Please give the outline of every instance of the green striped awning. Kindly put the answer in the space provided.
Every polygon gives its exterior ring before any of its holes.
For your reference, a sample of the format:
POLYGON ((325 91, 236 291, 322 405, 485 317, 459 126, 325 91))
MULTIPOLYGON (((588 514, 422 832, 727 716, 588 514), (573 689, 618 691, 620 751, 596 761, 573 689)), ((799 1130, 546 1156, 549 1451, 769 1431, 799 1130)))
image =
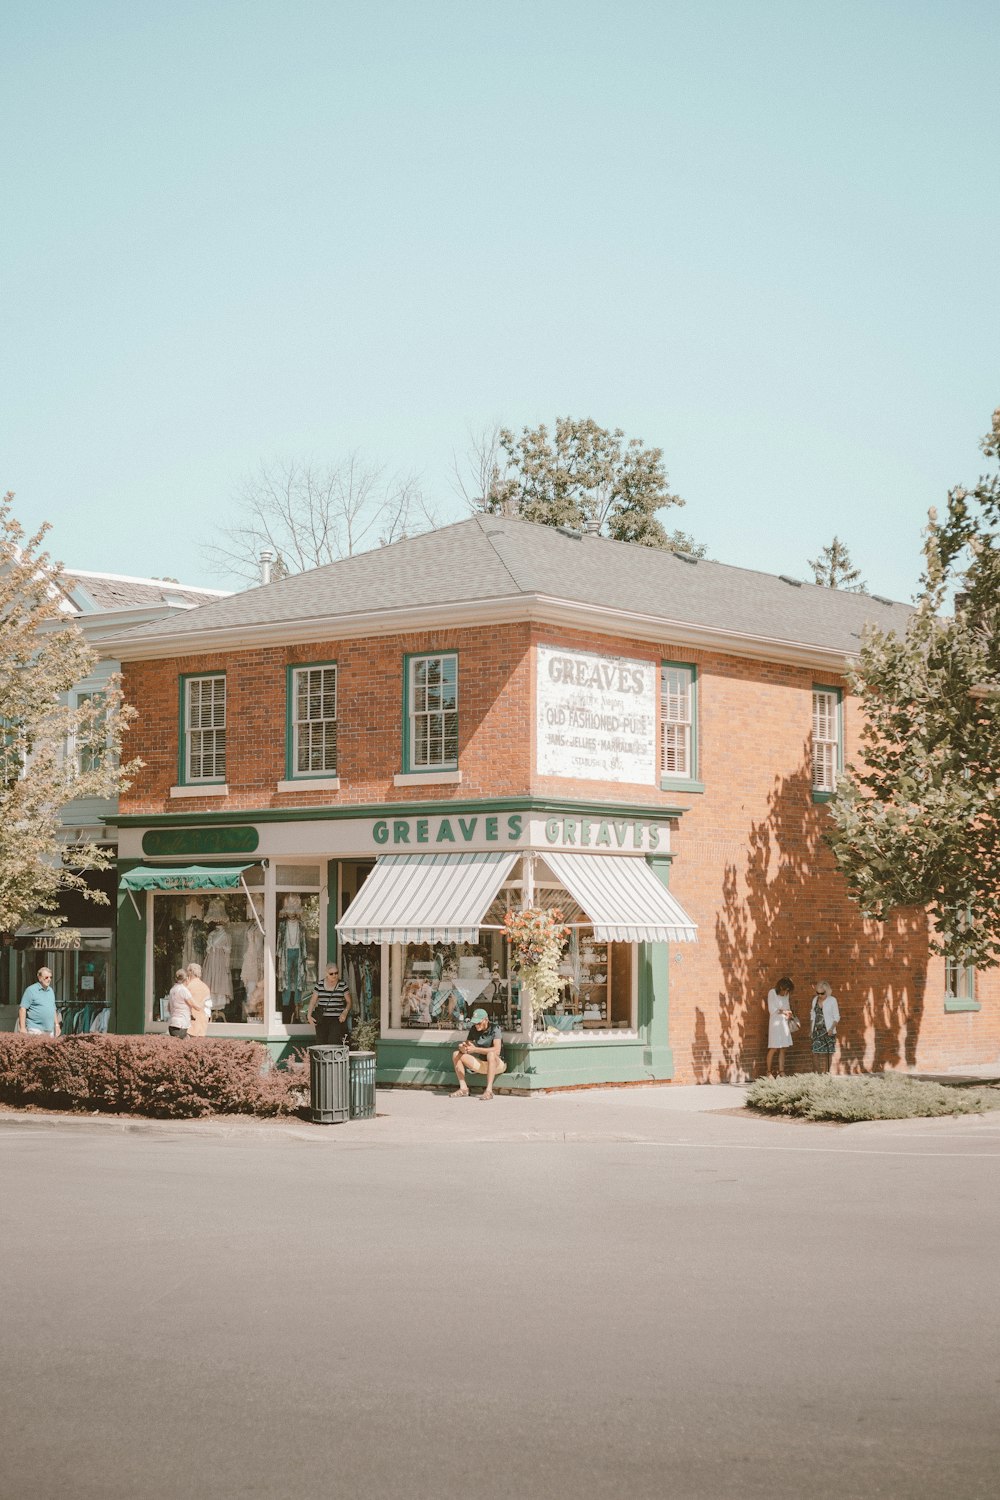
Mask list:
POLYGON ((477 942, 486 912, 519 856, 518 850, 437 854, 386 855, 380 858, 336 928, 343 943, 448 942, 477 942))
POLYGON ((697 940, 697 926, 675 898, 663 886, 643 859, 615 854, 585 854, 545 851, 545 862, 590 919, 596 940, 614 942, 673 942, 697 940))
POLYGON ((196 891, 211 889, 241 889, 242 878, 249 864, 241 864, 236 866, 200 866, 194 865, 178 868, 137 866, 122 874, 120 881, 120 889, 127 892, 156 891, 173 892, 196 891))

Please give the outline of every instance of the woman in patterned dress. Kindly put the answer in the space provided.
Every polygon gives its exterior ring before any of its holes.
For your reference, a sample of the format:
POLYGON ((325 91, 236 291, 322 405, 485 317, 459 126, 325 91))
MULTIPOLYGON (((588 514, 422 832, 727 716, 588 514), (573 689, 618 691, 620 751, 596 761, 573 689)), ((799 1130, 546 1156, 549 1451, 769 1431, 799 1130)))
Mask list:
POLYGON ((836 1049, 836 1032, 840 1017, 839 1006, 829 983, 825 981, 818 981, 813 984, 815 992, 811 1004, 811 1026, 812 1048, 816 1070, 820 1072, 831 1072, 833 1055, 836 1049))

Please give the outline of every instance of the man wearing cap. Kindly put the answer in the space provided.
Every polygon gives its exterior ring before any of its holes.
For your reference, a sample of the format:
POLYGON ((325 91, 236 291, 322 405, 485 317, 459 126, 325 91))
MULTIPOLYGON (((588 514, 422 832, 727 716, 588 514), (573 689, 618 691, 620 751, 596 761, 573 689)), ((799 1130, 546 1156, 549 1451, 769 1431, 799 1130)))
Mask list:
POLYGON ((493 1099, 493 1079, 506 1071, 506 1064, 502 1057, 502 1035, 499 1021, 491 1021, 486 1010, 480 1007, 473 1011, 470 1028, 467 1038, 453 1053, 453 1063, 459 1086, 453 1097, 469 1097, 469 1091, 466 1079, 466 1068, 477 1074, 486 1073, 486 1085, 482 1099, 493 1099))

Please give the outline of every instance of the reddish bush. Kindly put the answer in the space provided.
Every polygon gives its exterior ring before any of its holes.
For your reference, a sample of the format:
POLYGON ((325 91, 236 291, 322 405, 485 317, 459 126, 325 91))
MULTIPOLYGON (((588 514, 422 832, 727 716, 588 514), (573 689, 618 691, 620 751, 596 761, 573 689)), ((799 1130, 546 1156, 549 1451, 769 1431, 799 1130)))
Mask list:
POLYGON ((8 1103, 135 1113, 162 1118, 185 1118, 215 1114, 248 1113, 265 1115, 294 1114, 308 1096, 308 1069, 294 1062, 286 1069, 275 1069, 265 1048, 255 1043, 208 1039, 183 1041, 159 1036, 137 1037, 92 1034, 56 1039, 29 1037, 14 1033, 0 1035, 0 1100, 8 1103))

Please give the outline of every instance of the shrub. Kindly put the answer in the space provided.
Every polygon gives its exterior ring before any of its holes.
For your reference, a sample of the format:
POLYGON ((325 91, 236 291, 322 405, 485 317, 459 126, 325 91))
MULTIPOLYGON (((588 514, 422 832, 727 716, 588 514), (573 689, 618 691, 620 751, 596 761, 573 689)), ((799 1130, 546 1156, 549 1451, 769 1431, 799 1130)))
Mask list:
POLYGON ((266 1115, 293 1114, 308 1095, 308 1070, 297 1062, 285 1069, 274 1068, 266 1049, 258 1043, 210 1039, 180 1040, 159 1036, 137 1037, 92 1034, 55 1039, 27 1037, 16 1033, 0 1035, 0 1101, 13 1104, 33 1104, 61 1108, 79 1107, 115 1113, 129 1112, 160 1118, 186 1118, 215 1114, 248 1113, 266 1115))
POLYGON ((747 1094, 747 1106, 763 1112, 820 1121, 850 1122, 979 1113, 1000 1108, 1000 1089, 988 1087, 973 1088, 923 1081, 892 1073, 843 1077, 817 1074, 758 1079, 750 1085, 747 1094))
POLYGON ((380 1024, 378 1020, 373 1019, 360 1022, 351 1032, 350 1045, 352 1050, 363 1051, 376 1051, 380 1036, 380 1024))

